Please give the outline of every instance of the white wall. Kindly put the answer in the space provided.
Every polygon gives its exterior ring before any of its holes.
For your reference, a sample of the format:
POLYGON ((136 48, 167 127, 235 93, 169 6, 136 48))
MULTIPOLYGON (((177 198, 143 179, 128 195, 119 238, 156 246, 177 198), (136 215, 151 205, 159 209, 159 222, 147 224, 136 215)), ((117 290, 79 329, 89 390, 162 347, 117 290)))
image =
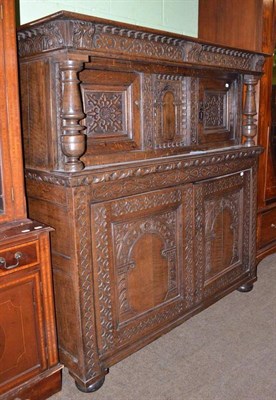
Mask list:
POLYGON ((61 10, 66 10, 129 23, 178 33, 191 36, 197 36, 198 16, 198 0, 19 0, 20 14, 20 23, 23 24, 61 10))

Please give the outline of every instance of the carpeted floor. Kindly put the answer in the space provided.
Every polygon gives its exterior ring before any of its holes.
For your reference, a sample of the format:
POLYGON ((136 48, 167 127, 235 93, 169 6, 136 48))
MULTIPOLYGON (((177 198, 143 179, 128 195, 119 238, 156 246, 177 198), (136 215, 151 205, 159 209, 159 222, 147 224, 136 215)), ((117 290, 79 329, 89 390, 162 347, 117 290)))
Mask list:
POLYGON ((61 392, 51 397, 51 400, 154 400, 276 400, 276 254, 268 257, 259 264, 258 273, 258 280, 252 292, 244 294, 236 291, 226 297, 143 349, 112 367, 102 388, 93 394, 85 394, 78 391, 65 368, 63 375, 63 388, 61 392))

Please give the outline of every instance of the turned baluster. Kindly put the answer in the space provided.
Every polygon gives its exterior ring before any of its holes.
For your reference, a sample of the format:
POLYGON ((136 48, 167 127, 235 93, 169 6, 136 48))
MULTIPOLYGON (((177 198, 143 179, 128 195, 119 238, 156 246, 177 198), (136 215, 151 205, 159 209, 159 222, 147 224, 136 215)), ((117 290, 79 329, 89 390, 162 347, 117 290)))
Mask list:
POLYGON ((242 131, 243 136, 246 138, 244 145, 249 146, 254 146, 255 144, 253 139, 257 133, 257 129, 256 118, 254 118, 257 113, 256 106, 255 91, 255 87, 258 82, 258 78, 253 75, 244 75, 244 83, 246 86, 245 101, 243 111, 244 118, 243 122, 242 131))
POLYGON ((80 125, 79 121, 84 118, 84 116, 79 86, 78 73, 83 68, 83 63, 78 61, 68 60, 61 63, 60 64, 62 91, 62 104, 61 113, 63 134, 61 137, 61 145, 62 151, 67 158, 64 167, 65 171, 72 172, 80 171, 84 168, 84 164, 79 159, 85 151, 85 136, 82 132, 84 126, 80 125))

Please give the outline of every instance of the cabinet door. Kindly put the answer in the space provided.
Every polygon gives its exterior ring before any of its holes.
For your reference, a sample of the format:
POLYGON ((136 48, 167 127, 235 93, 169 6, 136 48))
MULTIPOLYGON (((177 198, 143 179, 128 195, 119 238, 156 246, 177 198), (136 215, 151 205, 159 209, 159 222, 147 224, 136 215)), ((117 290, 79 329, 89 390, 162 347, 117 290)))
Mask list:
POLYGON ((40 294, 40 274, 38 270, 28 270, 20 271, 20 267, 18 271, 8 272, 4 272, 0 271, 0 363, 0 394, 7 391, 13 387, 33 377, 46 368, 45 342, 43 336, 42 318, 43 318, 40 294))
POLYGON ((238 120, 239 113, 236 111, 239 109, 240 103, 239 88, 237 80, 230 79, 200 79, 199 88, 199 109, 198 140, 200 144, 207 144, 221 142, 227 143, 231 145, 238 142, 239 136, 237 129, 240 123, 238 120))
POLYGON ((95 289, 96 313, 98 332, 98 343, 101 355, 107 355, 114 350, 137 341, 142 338, 155 334, 157 330, 161 331, 162 327, 181 316, 193 303, 193 267, 192 246, 193 224, 192 187, 188 185, 128 197, 92 206, 92 228, 93 258, 95 289))
POLYGON ((201 301, 205 297, 210 296, 232 284, 237 280, 247 275, 250 269, 252 252, 252 242, 253 238, 251 234, 254 222, 251 218, 252 204, 251 170, 238 173, 214 179, 203 181, 195 185, 195 195, 196 235, 195 239, 196 253, 196 283, 197 301, 201 301))

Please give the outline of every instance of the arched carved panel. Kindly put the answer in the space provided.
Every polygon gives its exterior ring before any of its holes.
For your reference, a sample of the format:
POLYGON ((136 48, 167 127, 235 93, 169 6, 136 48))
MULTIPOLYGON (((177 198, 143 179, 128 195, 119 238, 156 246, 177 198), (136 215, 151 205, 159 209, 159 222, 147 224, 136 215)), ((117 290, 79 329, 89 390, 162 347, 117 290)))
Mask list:
POLYGON ((92 236, 94 260, 94 273, 97 297, 96 302, 96 314, 99 321, 99 342, 102 354, 106 354, 115 347, 123 345, 148 332, 174 317, 181 314, 193 304, 193 256, 191 251, 193 232, 193 208, 185 209, 187 204, 191 205, 192 189, 188 184, 187 186, 150 192, 142 195, 135 195, 92 206, 92 236), (183 230, 183 226, 188 226, 189 230, 183 230), (101 291, 105 287, 105 294, 101 291))
POLYGON ((247 254, 249 250, 250 242, 250 235, 248 229, 250 222, 250 198, 248 194, 250 190, 250 171, 243 172, 230 175, 223 178, 206 180, 196 185, 196 244, 197 251, 196 260, 196 283, 198 290, 197 301, 201 301, 203 297, 210 296, 231 282, 245 274, 248 267, 247 254))
POLYGON ((116 263, 115 267, 118 274, 118 287, 119 309, 120 321, 146 311, 177 295, 178 294, 177 279, 177 254, 176 250, 177 244, 177 218, 176 211, 166 212, 152 216, 146 217, 130 222, 117 223, 113 228, 113 236, 116 258, 116 263), (136 282, 140 282, 139 286, 136 282))

